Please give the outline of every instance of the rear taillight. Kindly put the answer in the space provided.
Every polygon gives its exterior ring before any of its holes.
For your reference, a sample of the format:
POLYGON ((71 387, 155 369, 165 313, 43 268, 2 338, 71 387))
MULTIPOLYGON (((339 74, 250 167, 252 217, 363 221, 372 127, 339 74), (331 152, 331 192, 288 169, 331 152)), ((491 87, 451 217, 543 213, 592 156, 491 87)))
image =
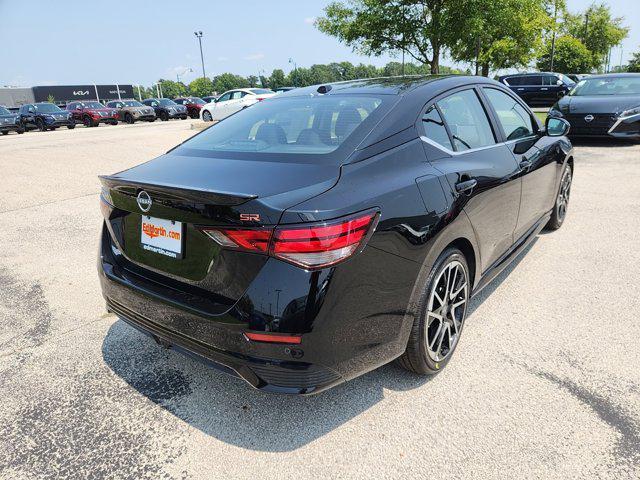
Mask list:
POLYGON ((256 99, 258 102, 262 101, 267 97, 256 97, 256 99))
POLYGON ((276 227, 275 229, 243 229, 203 228, 204 232, 223 247, 250 252, 266 254, 308 269, 315 269, 334 265, 345 260, 364 248, 366 242, 375 229, 379 215, 375 210, 317 224, 306 224, 276 227))

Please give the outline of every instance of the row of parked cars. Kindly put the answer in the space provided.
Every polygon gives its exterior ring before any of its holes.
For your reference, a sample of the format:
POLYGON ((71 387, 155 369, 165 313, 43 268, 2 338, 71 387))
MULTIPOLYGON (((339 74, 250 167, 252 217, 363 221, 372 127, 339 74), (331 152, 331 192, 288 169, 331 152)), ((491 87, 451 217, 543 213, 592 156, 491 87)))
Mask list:
POLYGON ((218 96, 192 97, 182 97, 174 99, 162 98, 149 98, 140 102, 134 99, 114 100, 104 104, 95 100, 70 102, 62 107, 48 102, 26 104, 12 111, 0 105, 0 133, 7 135, 11 130, 21 134, 30 129, 36 129, 41 131, 52 130, 62 127, 73 129, 78 124, 93 127, 103 124, 117 125, 119 121, 130 124, 140 121, 152 122, 158 119, 165 121, 172 119, 200 118, 205 121, 218 121, 240 110, 283 91, 291 90, 291 87, 284 87, 275 91, 259 88, 233 89, 218 96))

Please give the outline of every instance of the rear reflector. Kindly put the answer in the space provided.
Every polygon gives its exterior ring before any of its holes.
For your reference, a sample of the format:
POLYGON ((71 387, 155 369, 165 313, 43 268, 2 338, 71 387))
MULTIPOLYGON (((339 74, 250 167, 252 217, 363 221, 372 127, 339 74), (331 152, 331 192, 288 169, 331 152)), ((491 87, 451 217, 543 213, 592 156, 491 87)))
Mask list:
POLYGON ((248 339, 252 341, 263 342, 275 343, 292 344, 301 344, 301 336, 285 335, 276 334, 260 333, 255 333, 245 332, 244 334, 248 339))
POLYGON ((376 210, 317 224, 306 224, 260 229, 241 229, 203 228, 204 232, 223 247, 257 253, 267 253, 272 256, 308 269, 315 269, 333 265, 345 260, 362 249, 375 229, 379 215, 376 210))

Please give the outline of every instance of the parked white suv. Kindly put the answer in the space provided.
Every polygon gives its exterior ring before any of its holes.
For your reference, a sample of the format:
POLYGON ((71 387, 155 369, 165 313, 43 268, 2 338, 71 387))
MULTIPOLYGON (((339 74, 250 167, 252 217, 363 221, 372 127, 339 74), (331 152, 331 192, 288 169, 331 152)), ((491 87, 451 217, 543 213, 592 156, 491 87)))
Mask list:
POLYGON ((214 101, 203 106, 200 112, 200 118, 205 121, 219 121, 236 112, 252 105, 267 98, 274 96, 276 93, 268 89, 258 88, 247 88, 245 89, 238 89, 230 90, 224 93, 214 101))

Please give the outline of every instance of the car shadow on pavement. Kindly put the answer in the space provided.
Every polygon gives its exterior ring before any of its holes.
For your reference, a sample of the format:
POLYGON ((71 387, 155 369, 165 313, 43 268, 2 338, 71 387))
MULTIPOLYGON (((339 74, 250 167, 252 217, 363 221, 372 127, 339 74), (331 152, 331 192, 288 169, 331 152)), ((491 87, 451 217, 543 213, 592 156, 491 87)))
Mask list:
MULTIPOLYGON (((251 450, 274 452, 283 452, 295 450, 321 437, 373 407, 384 399, 385 390, 400 392, 421 387, 438 377, 423 377, 404 371, 393 362, 369 373, 317 395, 305 397, 268 394, 253 389, 243 381, 213 369, 192 358, 159 346, 154 340, 131 327, 119 319, 110 328, 103 342, 102 353, 105 362, 112 371, 138 392, 191 426, 224 442, 251 450)), ((470 302, 469 316, 492 294, 522 259, 522 254, 470 302)), ((423 390, 425 398, 430 396, 429 388, 423 390)))

